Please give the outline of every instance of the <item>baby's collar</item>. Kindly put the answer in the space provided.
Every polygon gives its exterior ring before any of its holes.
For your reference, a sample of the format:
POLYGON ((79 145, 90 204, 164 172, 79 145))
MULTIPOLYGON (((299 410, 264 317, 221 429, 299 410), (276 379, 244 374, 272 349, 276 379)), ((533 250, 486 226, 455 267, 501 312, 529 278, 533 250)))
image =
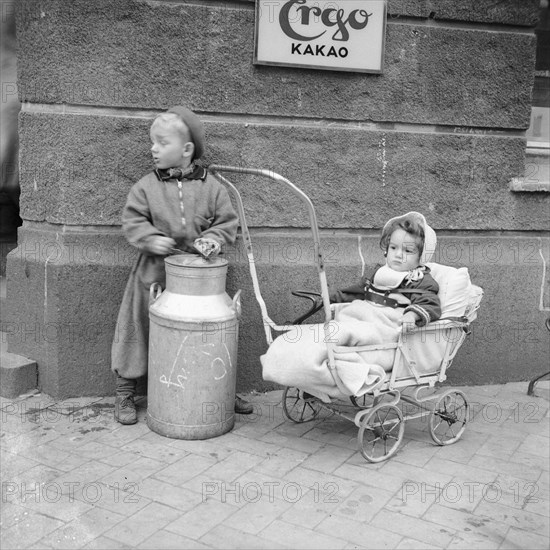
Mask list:
POLYGON ((406 272, 397 271, 390 267, 386 263, 377 270, 374 276, 374 285, 378 287, 385 285, 389 288, 395 288, 403 283, 407 285, 420 280, 423 279, 425 273, 430 271, 428 267, 424 265, 419 266, 406 272))
POLYGON ((416 268, 409 271, 405 278, 406 284, 423 279, 425 273, 430 271, 425 265, 421 265, 416 268))

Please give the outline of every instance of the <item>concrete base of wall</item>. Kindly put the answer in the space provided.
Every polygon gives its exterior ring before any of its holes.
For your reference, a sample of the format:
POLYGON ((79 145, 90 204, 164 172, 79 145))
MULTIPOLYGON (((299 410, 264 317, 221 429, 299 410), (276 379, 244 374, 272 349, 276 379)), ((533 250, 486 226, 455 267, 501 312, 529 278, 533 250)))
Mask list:
MULTIPOLYGON (((5 321, 4 317, 6 308, 6 277, 0 276, 0 396, 5 398, 12 399, 37 387, 38 377, 37 363, 22 356, 12 354, 7 352, 7 334, 1 330, 4 326, 5 321)), ((14 242, 11 248, 15 248, 14 242)))
MULTIPOLYGON (((8 333, 9 352, 32 358, 38 365, 40 389, 55 398, 114 394, 114 377, 110 370, 110 348, 119 306, 135 252, 124 240, 117 228, 72 227, 28 222, 19 230, 18 247, 7 256, 7 307, 3 330, 8 333)), ((473 232, 457 234, 440 233, 435 261, 448 265, 468 267, 473 282, 485 290, 484 300, 472 333, 460 350, 449 372, 448 382, 452 384, 486 384, 528 380, 547 370, 548 335, 544 323, 549 314, 550 298, 544 267, 550 259, 550 240, 547 236, 473 232)), ((313 243, 308 230, 292 232, 252 230, 260 288, 270 316, 278 325, 290 322, 308 309, 308 302, 290 295, 292 290, 302 289, 319 290, 319 280, 313 261, 313 243)), ((242 288, 242 308, 238 360, 238 391, 268 390, 274 387, 263 381, 259 358, 267 349, 259 306, 255 299, 245 251, 240 238, 238 245, 226 253, 230 263, 227 291, 230 296, 242 288)), ((378 245, 378 232, 359 233, 329 231, 321 233, 328 283, 335 289, 356 281, 361 275, 361 253, 369 267, 384 259, 378 245)))
POLYGON ((0 355, 0 396, 9 399, 15 398, 36 388, 38 383, 38 372, 36 362, 21 356, 9 353, 4 350, 6 338, 6 333, 0 333, 1 344, 0 355))

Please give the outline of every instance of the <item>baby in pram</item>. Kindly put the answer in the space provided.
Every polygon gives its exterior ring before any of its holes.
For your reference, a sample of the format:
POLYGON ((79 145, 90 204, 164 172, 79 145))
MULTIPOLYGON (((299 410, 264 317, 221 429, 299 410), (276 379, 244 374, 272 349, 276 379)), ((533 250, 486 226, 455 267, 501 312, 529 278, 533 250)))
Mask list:
POLYGON ((288 386, 297 387, 326 401, 336 398, 363 395, 381 385, 392 368, 395 355, 395 344, 402 333, 440 318, 441 310, 438 294, 439 287, 426 264, 432 257, 436 244, 436 235, 421 213, 411 212, 405 215, 390 219, 383 228, 380 244, 386 255, 386 265, 379 265, 358 283, 331 295, 335 314, 329 330, 321 325, 298 325, 274 340, 266 354, 261 357, 264 379, 288 386), (336 372, 331 373, 328 362, 328 345, 333 346, 336 372))
POLYGON ((362 278, 358 284, 332 294, 330 298, 332 303, 351 302, 355 300, 365 300, 375 305, 403 310, 403 315, 397 320, 405 332, 413 330, 415 326, 423 326, 441 317, 441 307, 438 295, 439 286, 432 276, 426 264, 432 257, 436 244, 436 232, 427 224, 423 215, 417 212, 410 212, 404 215, 390 219, 383 228, 380 242, 386 261, 385 265, 378 264, 373 272, 362 278))

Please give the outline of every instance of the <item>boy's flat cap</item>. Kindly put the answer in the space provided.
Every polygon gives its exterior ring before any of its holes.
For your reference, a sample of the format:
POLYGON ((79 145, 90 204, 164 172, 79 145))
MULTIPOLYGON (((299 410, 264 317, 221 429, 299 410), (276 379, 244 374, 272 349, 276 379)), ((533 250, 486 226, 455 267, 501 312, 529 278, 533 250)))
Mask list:
POLYGON ((205 133, 203 124, 197 115, 187 108, 182 106, 175 106, 170 108, 167 112, 176 114, 180 117, 189 129, 190 137, 195 146, 194 158, 197 159, 203 155, 205 146, 205 133))

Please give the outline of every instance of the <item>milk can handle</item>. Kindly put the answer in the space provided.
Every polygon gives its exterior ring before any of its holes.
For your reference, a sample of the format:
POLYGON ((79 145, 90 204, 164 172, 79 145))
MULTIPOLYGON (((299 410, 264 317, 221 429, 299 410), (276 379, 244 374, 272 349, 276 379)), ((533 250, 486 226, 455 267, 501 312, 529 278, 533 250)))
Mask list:
POLYGON ((158 299, 162 292, 162 288, 160 284, 157 282, 151 284, 150 288, 149 303, 150 305, 158 299))
POLYGON ((236 293, 233 298, 233 307, 237 317, 237 319, 241 319, 241 309, 242 311, 240 298, 242 290, 240 288, 236 293))

